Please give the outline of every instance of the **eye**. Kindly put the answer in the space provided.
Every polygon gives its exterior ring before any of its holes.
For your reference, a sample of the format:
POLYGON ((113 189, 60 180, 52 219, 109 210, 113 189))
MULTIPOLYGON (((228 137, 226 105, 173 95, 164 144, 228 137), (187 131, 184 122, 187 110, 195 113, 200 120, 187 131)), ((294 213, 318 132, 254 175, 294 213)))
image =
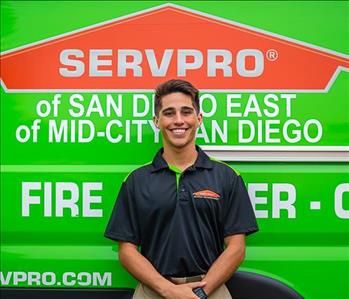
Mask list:
POLYGON ((193 114, 193 110, 191 109, 183 109, 182 112, 183 115, 188 115, 186 116, 193 114))
POLYGON ((171 110, 167 110, 163 112, 163 115, 166 116, 172 116, 174 113, 175 112, 171 110))

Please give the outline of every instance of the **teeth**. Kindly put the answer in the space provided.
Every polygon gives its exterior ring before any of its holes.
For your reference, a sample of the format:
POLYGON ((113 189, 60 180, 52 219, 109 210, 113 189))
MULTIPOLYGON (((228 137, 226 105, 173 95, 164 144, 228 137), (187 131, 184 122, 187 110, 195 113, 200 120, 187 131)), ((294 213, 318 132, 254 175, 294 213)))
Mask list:
POLYGON ((174 133, 183 133, 186 131, 183 129, 176 129, 172 130, 174 133))

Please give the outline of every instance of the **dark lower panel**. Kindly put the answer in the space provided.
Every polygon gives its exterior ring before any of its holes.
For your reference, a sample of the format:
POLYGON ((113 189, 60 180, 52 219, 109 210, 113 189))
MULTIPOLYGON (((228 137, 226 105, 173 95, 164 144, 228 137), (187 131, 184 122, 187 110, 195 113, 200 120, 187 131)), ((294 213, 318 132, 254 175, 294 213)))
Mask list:
POLYGON ((0 298, 3 299, 71 299, 69 298, 78 299, 131 299, 134 291, 133 289, 62 289, 22 288, 0 288, 0 298))
MULTIPOLYGON (((237 272, 227 284, 228 288, 234 299, 304 299, 297 292, 284 284, 271 278, 256 274, 247 272, 237 272)), ((1 299, 68 299, 72 298, 77 299, 131 299, 134 291, 133 289, 68 289, 16 288, 1 288, 0 291, 1 299)))
POLYGON ((239 272, 241 271, 235 273, 233 277, 226 284, 231 294, 234 299, 303 299, 303 297, 294 290, 282 283, 278 281, 265 276, 253 273, 247 272, 239 272))

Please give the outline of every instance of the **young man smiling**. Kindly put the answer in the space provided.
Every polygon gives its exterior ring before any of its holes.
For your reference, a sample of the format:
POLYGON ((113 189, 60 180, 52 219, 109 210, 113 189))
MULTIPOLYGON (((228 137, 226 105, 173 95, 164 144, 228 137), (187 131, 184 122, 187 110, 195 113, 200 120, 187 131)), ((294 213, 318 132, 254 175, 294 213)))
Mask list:
POLYGON ((133 299, 195 299, 199 298, 220 299, 227 299, 231 298, 225 284, 243 260, 245 252, 245 236, 258 230, 252 207, 243 181, 239 175, 227 165, 209 158, 195 143, 195 134, 202 121, 199 105, 198 90, 187 81, 179 80, 170 80, 157 87, 155 97, 155 113, 154 122, 162 134, 163 146, 154 158, 153 162, 132 172, 123 183, 105 234, 109 238, 119 241, 119 258, 124 267, 140 282, 135 291, 133 299))

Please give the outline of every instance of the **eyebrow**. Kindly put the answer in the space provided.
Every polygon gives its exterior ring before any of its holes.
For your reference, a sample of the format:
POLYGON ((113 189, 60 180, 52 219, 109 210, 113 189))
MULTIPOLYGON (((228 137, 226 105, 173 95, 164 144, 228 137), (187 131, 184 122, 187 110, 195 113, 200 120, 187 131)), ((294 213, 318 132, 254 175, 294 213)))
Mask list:
MULTIPOLYGON (((187 106, 183 106, 179 109, 182 110, 189 110, 193 111, 194 109, 193 107, 187 106)), ((162 112, 177 110, 173 107, 169 107, 165 109, 160 112, 164 113, 162 112)))

